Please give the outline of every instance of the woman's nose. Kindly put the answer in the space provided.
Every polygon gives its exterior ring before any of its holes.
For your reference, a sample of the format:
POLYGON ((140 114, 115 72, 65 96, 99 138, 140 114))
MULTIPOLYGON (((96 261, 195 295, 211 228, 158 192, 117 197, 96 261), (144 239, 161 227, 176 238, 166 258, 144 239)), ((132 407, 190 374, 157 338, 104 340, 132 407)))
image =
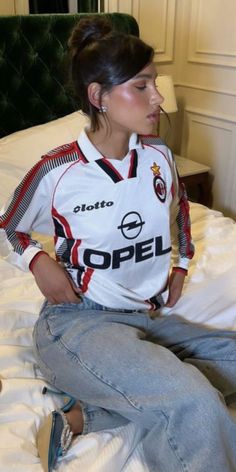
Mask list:
POLYGON ((161 105, 163 103, 164 99, 164 97, 159 93, 158 89, 155 88, 151 96, 150 100, 150 104, 153 105, 161 105))

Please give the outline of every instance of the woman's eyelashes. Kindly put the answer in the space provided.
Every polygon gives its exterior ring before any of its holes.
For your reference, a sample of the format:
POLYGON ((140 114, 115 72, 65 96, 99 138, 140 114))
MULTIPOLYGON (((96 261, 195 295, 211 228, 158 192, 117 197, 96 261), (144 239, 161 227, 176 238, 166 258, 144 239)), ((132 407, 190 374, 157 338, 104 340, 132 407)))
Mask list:
POLYGON ((135 88, 139 90, 141 90, 141 91, 146 89, 146 84, 142 85, 135 85, 135 88))

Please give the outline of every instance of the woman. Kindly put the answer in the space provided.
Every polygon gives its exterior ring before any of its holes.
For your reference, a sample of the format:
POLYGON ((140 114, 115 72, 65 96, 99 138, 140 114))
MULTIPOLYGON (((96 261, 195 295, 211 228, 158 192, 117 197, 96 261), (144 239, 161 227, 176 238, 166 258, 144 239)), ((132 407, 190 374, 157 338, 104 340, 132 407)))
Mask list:
POLYGON ((150 471, 228 472, 236 469, 236 425, 229 415, 222 394, 229 399, 236 390, 235 334, 231 332, 216 332, 188 323, 176 316, 154 316, 162 305, 173 307, 180 297, 189 262, 193 255, 190 231, 189 209, 183 185, 179 182, 173 158, 168 148, 151 133, 158 120, 162 98, 155 86, 156 72, 153 62, 154 50, 138 38, 112 31, 109 22, 102 17, 89 17, 80 21, 71 36, 72 78, 84 111, 90 118, 91 124, 81 134, 76 142, 62 146, 48 153, 27 175, 16 191, 12 201, 0 221, 10 250, 9 260, 22 269, 30 268, 40 289, 46 298, 34 331, 35 350, 42 373, 52 385, 69 396, 70 400, 63 409, 52 413, 39 432, 38 439, 39 454, 45 471, 51 471, 61 455, 66 453, 75 435, 116 427, 132 420, 146 429, 143 446, 146 463, 150 471), (54 234, 57 261, 50 258, 28 234, 32 230, 54 234), (171 234, 177 235, 178 253, 169 277, 171 262, 171 234))

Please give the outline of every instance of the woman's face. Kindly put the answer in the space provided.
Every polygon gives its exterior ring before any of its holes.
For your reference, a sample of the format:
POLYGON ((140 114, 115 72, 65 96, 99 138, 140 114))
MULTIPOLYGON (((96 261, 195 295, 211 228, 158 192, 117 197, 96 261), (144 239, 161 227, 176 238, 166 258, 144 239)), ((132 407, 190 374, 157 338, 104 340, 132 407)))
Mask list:
POLYGON ((106 115, 112 132, 119 131, 123 131, 127 133, 135 132, 139 134, 148 134, 152 133, 154 128, 159 120, 160 108, 163 98, 158 91, 156 87, 155 80, 157 75, 155 66, 152 62, 144 68, 135 76, 124 83, 113 87, 112 90, 104 94, 102 98, 102 104, 107 107, 106 115))

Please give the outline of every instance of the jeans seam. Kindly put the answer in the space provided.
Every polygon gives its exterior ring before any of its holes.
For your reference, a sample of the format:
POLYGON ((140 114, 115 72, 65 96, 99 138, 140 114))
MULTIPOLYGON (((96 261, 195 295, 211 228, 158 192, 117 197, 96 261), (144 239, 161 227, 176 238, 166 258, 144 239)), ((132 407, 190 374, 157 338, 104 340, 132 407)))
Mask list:
POLYGON ((173 436, 170 436, 168 433, 169 421, 169 417, 162 409, 161 412, 165 418, 167 423, 166 434, 169 445, 174 454, 177 459, 181 464, 183 472, 190 472, 188 467, 185 462, 183 458, 179 455, 178 450, 178 446, 173 436))
MULTIPOLYGON (((45 369, 48 373, 49 379, 48 381, 53 385, 55 385, 56 377, 52 370, 51 369, 45 362, 44 360, 38 358, 37 352, 40 350, 38 344, 36 337, 34 340, 35 346, 34 352, 37 360, 37 364, 40 370, 42 365, 44 370, 45 369)), ((43 376, 43 380, 45 378, 44 374, 43 376)))

